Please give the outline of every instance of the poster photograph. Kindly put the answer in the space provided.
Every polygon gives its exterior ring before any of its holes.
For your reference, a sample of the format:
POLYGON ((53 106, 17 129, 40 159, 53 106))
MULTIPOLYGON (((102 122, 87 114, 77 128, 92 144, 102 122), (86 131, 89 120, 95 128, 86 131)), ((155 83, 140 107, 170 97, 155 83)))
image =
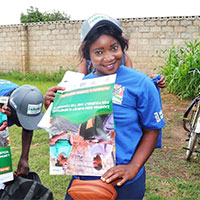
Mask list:
POLYGON ((115 165, 115 138, 113 114, 112 99, 112 94, 116 75, 111 75, 109 76, 83 80, 77 83, 70 84, 66 87, 66 91, 61 91, 57 93, 52 106, 50 117, 49 137, 50 145, 50 174, 55 175, 60 175, 64 174, 71 175, 80 175, 99 176, 115 165))

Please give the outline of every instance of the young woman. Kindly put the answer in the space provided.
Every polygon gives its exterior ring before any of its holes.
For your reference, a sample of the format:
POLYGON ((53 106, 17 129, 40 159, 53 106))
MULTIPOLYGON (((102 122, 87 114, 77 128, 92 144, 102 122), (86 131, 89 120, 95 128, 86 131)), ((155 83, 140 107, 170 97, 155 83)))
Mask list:
MULTIPOLYGON (((101 177, 83 176, 79 177, 83 180, 100 179, 108 183, 109 183, 117 179, 121 179, 115 187, 118 194, 117 199, 142 199, 145 193, 145 170, 144 165, 154 150, 156 145, 160 129, 163 128, 165 123, 163 118, 161 104, 160 105, 159 93, 151 79, 146 75, 133 69, 121 65, 123 54, 126 49, 128 49, 128 42, 122 35, 122 30, 119 21, 108 16, 99 14, 95 14, 83 23, 82 28, 82 44, 79 51, 80 55, 83 59, 90 59, 95 70, 84 78, 87 79, 95 78, 112 74, 116 74, 116 84, 117 90, 114 91, 121 101, 113 102, 113 112, 116 129, 116 165, 103 174, 101 177)), ((46 108, 52 100, 53 101, 56 91, 62 88, 55 87, 48 90, 45 97, 46 108)), ((67 193, 66 199, 71 199, 67 193)), ((69 186, 70 189, 71 182, 69 186)))

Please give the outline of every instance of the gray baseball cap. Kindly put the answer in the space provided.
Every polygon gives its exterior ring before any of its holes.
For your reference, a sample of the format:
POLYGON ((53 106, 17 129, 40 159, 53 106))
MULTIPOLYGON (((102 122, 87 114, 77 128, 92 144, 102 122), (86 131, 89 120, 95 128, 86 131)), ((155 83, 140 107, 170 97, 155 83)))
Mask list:
POLYGON ((34 130, 38 129, 38 126, 37 126, 43 115, 42 112, 42 108, 44 99, 42 94, 39 90, 39 89, 33 86, 29 85, 23 85, 13 91, 9 99, 9 104, 15 111, 17 115, 19 121, 23 128, 29 130, 34 130))
POLYGON ((122 29, 119 21, 118 20, 111 17, 107 15, 103 14, 98 14, 98 13, 93 15, 82 24, 81 31, 81 42, 83 42, 89 33, 96 28, 100 28, 101 27, 110 25, 116 28, 121 33, 122 33, 122 29))

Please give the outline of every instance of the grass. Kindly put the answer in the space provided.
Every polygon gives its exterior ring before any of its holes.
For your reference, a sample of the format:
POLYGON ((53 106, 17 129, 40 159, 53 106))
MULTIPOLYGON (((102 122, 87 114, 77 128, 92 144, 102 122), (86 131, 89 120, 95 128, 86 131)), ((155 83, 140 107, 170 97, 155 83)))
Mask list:
POLYGON ((147 189, 145 199, 150 200, 158 199, 161 200, 163 199, 168 200, 200 200, 200 168, 199 170, 200 157, 193 159, 189 162, 185 160, 185 150, 182 149, 187 144, 185 141, 187 135, 184 131, 182 125, 182 117, 185 110, 189 102, 185 100, 180 101, 180 99, 178 104, 173 104, 178 100, 175 96, 162 93, 164 115, 165 117, 166 125, 163 131, 163 147, 160 149, 156 149, 146 164, 147 176, 147 189))
MULTIPOLYGON (((186 165, 187 165, 185 160, 184 162, 182 157, 180 162, 176 156, 173 158, 170 151, 169 154, 164 157, 160 158, 158 154, 153 156, 154 158, 149 160, 146 165, 147 172, 147 179, 146 183, 147 185, 146 190, 145 199, 150 200, 158 199, 161 200, 163 199, 168 200, 190 200, 188 199, 194 200, 198 200, 200 196, 200 191, 199 174, 195 177, 194 171, 198 172, 198 163, 188 163, 188 168, 186 172, 182 172, 180 167, 186 165), (179 171, 181 171, 182 175, 179 174, 179 171), (176 163, 173 161, 176 160, 176 163)), ((184 156, 184 151, 180 153, 184 156)))
MULTIPOLYGON (((163 137, 164 141, 162 149, 156 149, 154 153, 148 161, 146 165, 147 174, 146 183, 146 190, 145 199, 148 200, 195 200, 200 199, 200 176, 199 165, 200 159, 197 159, 192 162, 187 162, 184 158, 185 152, 182 148, 182 144, 179 145, 179 141, 175 138, 172 132, 175 128, 177 131, 181 131, 179 126, 181 113, 177 108, 176 114, 169 115, 174 119, 169 119, 169 122, 163 130, 163 137), (178 145, 175 144, 176 141, 178 145)), ((30 168, 38 173, 43 184, 53 192, 55 200, 60 200, 64 199, 68 183, 69 183, 70 177, 65 175, 55 176, 49 175, 49 146, 48 133, 42 129, 40 130, 34 131, 34 134, 30 152, 29 161, 30 168)), ((13 125, 9 130, 12 149, 13 167, 15 171, 18 162, 21 150, 21 129, 13 125)), ((60 80, 47 81, 37 80, 38 81, 30 80, 21 80, 11 77, 8 79, 20 85, 27 84, 31 84, 37 86, 44 95, 48 88, 57 85, 60 80)), ((162 104, 167 104, 171 100, 172 105, 181 107, 181 103, 174 105, 173 100, 174 102, 173 96, 170 96, 169 99, 165 98, 162 104)), ((167 115, 166 120, 167 121, 169 117, 167 115)))

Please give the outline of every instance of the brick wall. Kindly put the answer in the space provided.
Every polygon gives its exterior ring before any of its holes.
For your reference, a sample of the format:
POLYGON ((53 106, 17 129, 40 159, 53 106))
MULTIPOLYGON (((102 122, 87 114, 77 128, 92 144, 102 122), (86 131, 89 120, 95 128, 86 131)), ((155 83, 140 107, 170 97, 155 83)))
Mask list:
MULTIPOLYGON (((77 68, 78 62, 78 48, 80 44, 80 29, 83 21, 62 21, 58 22, 48 22, 0 26, 0 70, 5 72, 13 70, 19 70, 22 72, 29 71, 58 71, 61 66, 64 68, 77 68)), ((173 44, 176 45, 183 46, 185 41, 190 41, 199 37, 200 27, 200 16, 189 16, 187 17, 174 17, 152 18, 141 18, 119 19, 123 28, 125 34, 129 39, 129 48, 128 53, 132 60, 134 68, 135 68, 149 74, 153 73, 155 68, 161 63, 161 60, 152 56, 156 54, 156 50, 165 49, 169 49, 173 44)))

